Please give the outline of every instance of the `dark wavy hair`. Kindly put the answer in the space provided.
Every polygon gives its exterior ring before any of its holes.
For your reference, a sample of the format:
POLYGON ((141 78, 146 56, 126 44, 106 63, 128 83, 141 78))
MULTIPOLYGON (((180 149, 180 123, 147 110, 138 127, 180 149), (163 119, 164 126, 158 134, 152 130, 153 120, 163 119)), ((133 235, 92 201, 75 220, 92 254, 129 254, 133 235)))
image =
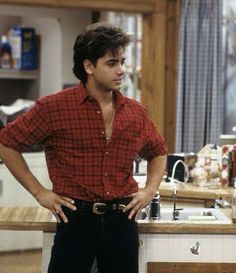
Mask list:
POLYGON ((74 46, 74 51, 73 60, 74 62, 73 71, 76 77, 81 80, 85 85, 87 81, 87 74, 84 68, 83 61, 87 59, 91 61, 95 65, 98 58, 102 57, 110 52, 114 55, 118 50, 121 47, 125 48, 130 41, 130 37, 122 31, 122 29, 107 23, 96 23, 88 26, 82 33, 77 36, 74 46))

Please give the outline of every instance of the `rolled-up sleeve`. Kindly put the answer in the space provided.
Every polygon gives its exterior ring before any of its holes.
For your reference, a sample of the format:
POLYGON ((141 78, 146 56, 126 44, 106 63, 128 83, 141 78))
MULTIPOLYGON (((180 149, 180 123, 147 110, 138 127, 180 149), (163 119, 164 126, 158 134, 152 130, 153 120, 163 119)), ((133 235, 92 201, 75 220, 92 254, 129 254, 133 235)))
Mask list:
POLYGON ((16 150, 20 152, 24 151, 25 149, 33 145, 41 143, 49 136, 51 128, 50 127, 49 117, 47 105, 43 101, 39 99, 36 103, 34 107, 27 112, 23 114, 13 121, 7 124, 7 126, 0 130, 0 142, 4 145, 16 150))
POLYGON ((145 110, 144 121, 144 126, 142 135, 143 137, 143 146, 139 153, 139 155, 143 158, 148 161, 157 156, 159 156, 167 154, 168 152, 167 146, 165 141, 163 137, 158 133, 154 124, 148 116, 146 111, 145 110))

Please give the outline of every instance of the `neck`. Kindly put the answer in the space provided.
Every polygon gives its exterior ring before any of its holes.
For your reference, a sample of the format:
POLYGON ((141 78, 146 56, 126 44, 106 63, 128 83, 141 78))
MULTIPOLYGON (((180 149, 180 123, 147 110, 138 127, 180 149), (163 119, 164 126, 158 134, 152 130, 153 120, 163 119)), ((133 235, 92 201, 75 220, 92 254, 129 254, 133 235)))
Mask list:
POLYGON ((113 100, 113 91, 107 91, 99 90, 95 88, 89 84, 86 84, 86 87, 90 96, 91 96, 95 99, 96 99, 99 104, 104 104, 111 103, 113 100))

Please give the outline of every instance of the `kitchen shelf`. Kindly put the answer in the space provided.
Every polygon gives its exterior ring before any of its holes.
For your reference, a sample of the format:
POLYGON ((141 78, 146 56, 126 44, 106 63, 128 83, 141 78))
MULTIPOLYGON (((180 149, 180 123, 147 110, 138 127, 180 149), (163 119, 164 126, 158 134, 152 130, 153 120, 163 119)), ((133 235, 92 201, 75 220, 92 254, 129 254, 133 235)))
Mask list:
POLYGON ((37 70, 25 70, 7 69, 0 69, 0 79, 16 79, 29 80, 33 80, 37 79, 39 75, 39 71, 37 70))

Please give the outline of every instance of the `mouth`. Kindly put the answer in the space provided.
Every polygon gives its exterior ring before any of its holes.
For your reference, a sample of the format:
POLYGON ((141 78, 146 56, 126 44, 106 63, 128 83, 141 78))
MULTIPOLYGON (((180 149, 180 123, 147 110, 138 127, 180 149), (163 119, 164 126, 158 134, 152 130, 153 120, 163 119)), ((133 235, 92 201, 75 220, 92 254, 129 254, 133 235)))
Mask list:
POLYGON ((113 81, 117 84, 121 84, 122 83, 122 79, 116 79, 113 81))

